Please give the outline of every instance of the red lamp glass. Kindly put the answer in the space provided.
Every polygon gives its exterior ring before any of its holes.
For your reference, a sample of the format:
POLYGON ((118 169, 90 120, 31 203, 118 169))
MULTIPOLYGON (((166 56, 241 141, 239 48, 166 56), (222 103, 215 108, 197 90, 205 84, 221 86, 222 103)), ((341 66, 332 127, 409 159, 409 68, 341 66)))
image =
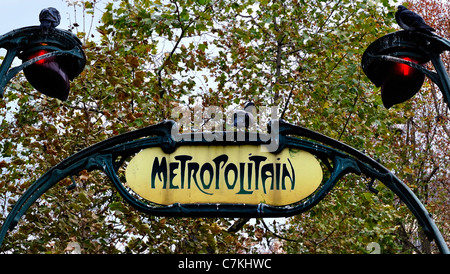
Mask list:
MULTIPOLYGON (((405 64, 393 62, 386 62, 380 69, 380 75, 382 75, 381 90, 381 94, 383 103, 386 108, 389 108, 396 104, 402 103, 413 97, 420 89, 426 76, 420 71, 405 64)), ((408 57, 399 57, 405 60, 410 61, 414 63, 419 64, 418 60, 408 57)))
MULTIPOLYGON (((65 63, 66 59, 62 57, 51 57, 40 60, 23 69, 26 78, 34 88, 45 95, 65 101, 67 99, 70 88, 70 83, 65 63)), ((51 50, 41 49, 27 54, 23 60, 24 62, 51 52, 51 50)))

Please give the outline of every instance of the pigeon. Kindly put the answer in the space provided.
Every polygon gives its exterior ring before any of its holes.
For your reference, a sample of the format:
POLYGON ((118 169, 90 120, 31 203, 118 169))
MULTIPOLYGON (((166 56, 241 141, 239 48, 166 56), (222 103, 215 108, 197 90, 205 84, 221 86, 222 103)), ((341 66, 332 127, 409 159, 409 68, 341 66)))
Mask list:
POLYGON ((51 7, 44 9, 40 12, 39 17, 39 19, 41 23, 41 27, 50 28, 55 28, 60 24, 61 18, 60 14, 58 10, 52 7, 51 7))
POLYGON ((255 108, 255 106, 253 102, 247 102, 245 106, 244 105, 244 110, 237 110, 233 115, 233 126, 238 128, 242 128, 244 127, 248 129, 250 125, 254 124, 254 118, 252 113, 255 108))
POLYGON ((397 12, 395 14, 395 18, 400 27, 408 31, 416 31, 429 33, 431 32, 435 32, 435 29, 426 24, 426 23, 422 17, 416 13, 409 10, 404 6, 399 4, 397 12))

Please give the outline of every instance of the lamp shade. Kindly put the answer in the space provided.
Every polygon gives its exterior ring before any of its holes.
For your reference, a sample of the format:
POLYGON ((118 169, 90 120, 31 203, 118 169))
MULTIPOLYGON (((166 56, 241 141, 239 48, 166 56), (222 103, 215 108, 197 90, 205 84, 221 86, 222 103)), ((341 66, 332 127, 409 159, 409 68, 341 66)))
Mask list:
MULTIPOLYGON (((66 64, 67 60, 63 57, 60 56, 56 57, 51 57, 36 61, 36 62, 24 68, 24 73, 26 78, 33 87, 40 92, 50 97, 59 99, 64 101, 67 100, 70 88, 70 83, 68 73, 68 68, 66 64)), ((24 61, 30 60, 36 57, 41 56, 50 52, 51 51, 41 49, 31 53, 27 56, 24 56, 24 61)))
POLYGON ((420 89, 425 79, 425 75, 421 70, 399 62, 394 58, 399 58, 420 65, 427 63, 430 59, 421 46, 420 37, 412 35, 405 31, 398 31, 384 36, 371 43, 363 54, 361 63, 363 71, 375 86, 381 87, 381 94, 383 105, 387 108, 406 101, 413 97, 420 89))
MULTIPOLYGON (((379 74, 384 75, 381 79, 381 94, 383 105, 387 108, 389 108, 396 104, 402 103, 413 97, 420 89, 424 82, 425 76, 422 72, 405 64, 392 62, 384 62, 379 68, 379 74)), ((402 59, 417 63, 419 62, 409 57, 401 57, 402 59)))

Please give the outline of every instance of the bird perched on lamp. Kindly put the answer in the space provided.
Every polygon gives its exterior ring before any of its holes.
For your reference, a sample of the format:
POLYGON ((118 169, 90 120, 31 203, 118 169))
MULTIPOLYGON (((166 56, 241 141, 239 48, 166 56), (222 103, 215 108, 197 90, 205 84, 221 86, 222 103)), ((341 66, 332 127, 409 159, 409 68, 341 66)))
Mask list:
POLYGON ((415 31, 424 32, 428 33, 435 32, 435 29, 426 24, 426 23, 422 17, 416 13, 407 9, 405 6, 399 4, 397 12, 395 14, 395 18, 400 27, 408 31, 415 31))
POLYGON ((40 12, 39 17, 40 23, 41 23, 40 27, 51 28, 55 28, 60 24, 61 18, 60 14, 58 10, 52 7, 51 7, 44 9, 40 12))

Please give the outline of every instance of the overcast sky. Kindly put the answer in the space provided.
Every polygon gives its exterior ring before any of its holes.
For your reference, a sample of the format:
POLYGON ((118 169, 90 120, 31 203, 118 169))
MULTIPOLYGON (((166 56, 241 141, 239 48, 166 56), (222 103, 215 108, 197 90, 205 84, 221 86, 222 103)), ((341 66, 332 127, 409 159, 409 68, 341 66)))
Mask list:
MULTIPOLYGON (((67 0, 0 0, 0 36, 14 29, 28 26, 39 25, 39 13, 44 8, 53 7, 59 10, 61 17, 61 24, 57 27, 59 28, 67 30, 72 22, 74 22, 74 8, 67 5, 67 0)), ((99 1, 104 3, 100 3, 97 7, 103 7, 107 1, 99 1)), ((96 12, 99 19, 101 17, 100 12, 96 12)), ((78 13, 81 18, 81 7, 78 13)))
POLYGON ((68 18, 69 12, 73 13, 73 8, 68 6, 65 0, 0 0, 0 34, 4 34, 14 29, 15 29, 27 26, 39 25, 39 13, 43 8, 54 7, 60 11, 61 15, 61 24, 58 28, 67 29, 70 24, 68 18))

